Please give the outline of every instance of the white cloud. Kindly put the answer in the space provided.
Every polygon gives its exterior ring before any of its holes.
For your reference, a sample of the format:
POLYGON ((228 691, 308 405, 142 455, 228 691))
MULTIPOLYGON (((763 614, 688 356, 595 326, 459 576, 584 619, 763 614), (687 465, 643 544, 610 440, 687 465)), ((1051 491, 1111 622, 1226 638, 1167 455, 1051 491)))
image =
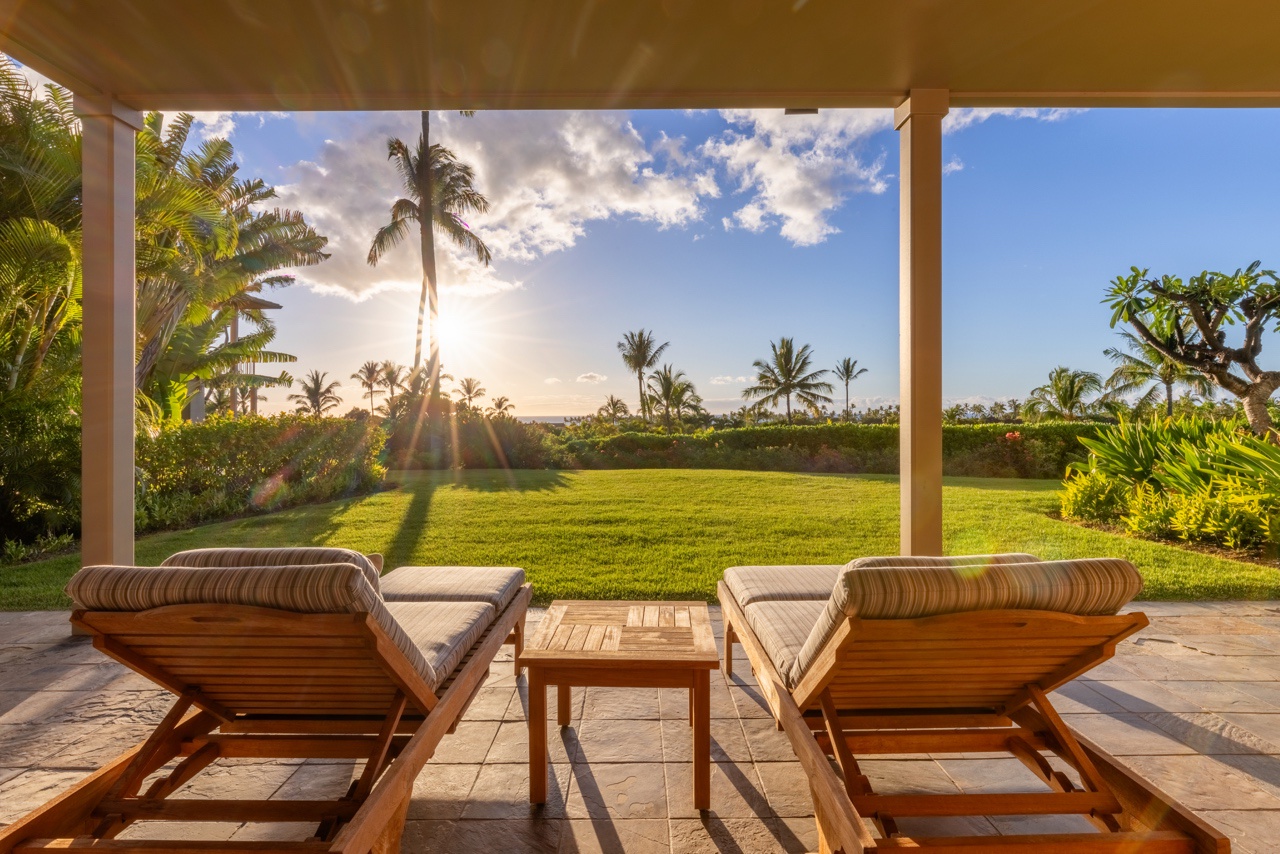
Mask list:
MULTIPOLYGON (((502 272, 504 259, 526 262, 573 246, 591 222, 622 217, 651 223, 660 228, 684 226, 703 217, 702 199, 719 194, 711 168, 696 171, 683 151, 683 140, 661 137, 650 150, 624 114, 596 112, 482 112, 469 118, 442 111, 433 115, 433 137, 475 168, 478 188, 491 200, 491 211, 468 218, 468 223, 492 249, 495 263, 487 269, 445 240, 436 243, 441 289, 473 294, 488 293, 522 286, 502 272)), ((373 114, 342 125, 311 162, 300 162, 287 169, 287 186, 280 187, 283 204, 303 210, 330 239, 331 260, 302 272, 299 278, 314 287, 338 292, 359 299, 389 288, 417 289, 421 280, 420 259, 415 240, 388 253, 374 269, 365 260, 372 234, 387 220, 391 203, 402 194, 398 175, 386 158, 386 140, 393 135, 411 143, 419 134, 419 114, 373 114)))
POLYGON ((1019 119, 1032 119, 1040 121, 1055 122, 1086 111, 1082 109, 1068 108, 958 108, 950 111, 943 121, 943 133, 953 133, 996 117, 1019 119))
POLYGON ((257 127, 262 127, 268 119, 288 118, 289 114, 281 112, 228 112, 206 111, 189 111, 195 120, 195 128, 200 138, 205 140, 216 137, 228 138, 232 136, 245 120, 256 119, 257 127))
POLYGON ((945 176, 961 171, 965 168, 962 160, 957 156, 953 155, 942 167, 942 174, 945 176))
POLYGON ((711 385, 725 385, 737 383, 747 383, 749 379, 745 376, 739 376, 735 377, 730 375, 725 375, 721 376, 712 376, 709 381, 711 385))
POLYGON ((549 377, 544 380, 544 384, 551 385, 559 384, 562 382, 559 378, 553 377, 549 377))
POLYGON ((608 379, 605 375, 595 372, 588 372, 578 376, 575 382, 582 383, 597 384, 608 379))
POLYGON ((740 228, 757 234, 776 226, 781 236, 798 247, 820 243, 839 230, 830 224, 828 216, 853 192, 883 193, 887 188, 883 152, 868 161, 858 149, 868 136, 891 127, 891 113, 886 110, 827 110, 815 115, 788 115, 776 110, 727 110, 720 113, 732 128, 702 145, 701 152, 721 164, 737 183, 737 192, 748 196, 748 201, 721 223, 727 229, 740 228))

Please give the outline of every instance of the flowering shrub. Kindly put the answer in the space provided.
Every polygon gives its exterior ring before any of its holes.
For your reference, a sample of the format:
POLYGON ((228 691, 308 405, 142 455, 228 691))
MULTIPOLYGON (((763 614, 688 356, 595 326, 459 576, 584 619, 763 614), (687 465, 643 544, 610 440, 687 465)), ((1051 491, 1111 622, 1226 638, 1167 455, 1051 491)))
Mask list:
POLYGON ((386 438, 381 429, 365 422, 294 415, 270 417, 214 418, 204 422, 166 426, 153 435, 139 434, 135 447, 138 476, 136 520, 139 531, 182 526, 226 517, 273 510, 304 503, 325 501, 374 489, 381 482, 385 471, 379 460, 386 438))

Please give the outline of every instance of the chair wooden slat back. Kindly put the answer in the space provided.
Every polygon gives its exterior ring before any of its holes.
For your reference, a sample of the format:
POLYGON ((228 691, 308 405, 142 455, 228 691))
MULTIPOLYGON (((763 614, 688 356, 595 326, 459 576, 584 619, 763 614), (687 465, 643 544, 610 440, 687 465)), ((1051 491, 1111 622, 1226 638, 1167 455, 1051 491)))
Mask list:
POLYGON ((424 714, 434 705, 435 697, 428 685, 368 614, 296 613, 246 606, 204 605, 175 605, 139 612, 77 611, 72 619, 93 635, 95 647, 178 694, 194 689, 197 704, 223 717, 238 715, 384 715, 399 690, 424 714))
POLYGON ((1042 611, 978 611, 914 619, 864 620, 852 618, 842 624, 799 684, 794 695, 802 710, 818 709, 820 693, 827 688, 840 711, 971 709, 1006 715, 1026 705, 1028 684, 1050 692, 1112 656, 1118 642, 1147 626, 1146 615, 1082 616, 1042 611))

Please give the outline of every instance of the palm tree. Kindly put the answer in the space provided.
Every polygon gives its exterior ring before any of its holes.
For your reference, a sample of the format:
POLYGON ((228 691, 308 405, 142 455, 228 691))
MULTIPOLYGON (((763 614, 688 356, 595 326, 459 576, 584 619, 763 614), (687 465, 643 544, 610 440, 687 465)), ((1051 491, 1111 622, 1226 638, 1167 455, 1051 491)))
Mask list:
POLYGON ((694 386, 683 371, 675 370, 670 364, 666 364, 649 377, 646 396, 652 403, 661 405, 664 425, 669 432, 674 418, 677 422, 687 409, 696 409, 703 401, 697 394, 694 386))
POLYGON ((389 410, 394 404, 397 391, 404 388, 408 379, 408 369, 404 366, 389 360, 382 362, 380 384, 388 390, 388 401, 387 406, 389 410))
POLYGON ((771 342, 771 356, 768 361, 756 360, 753 365, 757 372, 756 385, 743 390, 743 398, 748 400, 759 398, 761 402, 774 407, 779 400, 785 400, 785 410, 788 423, 792 422, 791 398, 795 396, 801 403, 809 407, 815 407, 822 403, 831 403, 831 399, 821 392, 832 392, 831 384, 819 379, 829 371, 823 370, 812 371, 812 348, 807 344, 796 349, 792 338, 782 337, 777 344, 771 342))
POLYGON ((375 234, 366 260, 375 266, 382 256, 409 235, 412 223, 417 223, 423 268, 423 279, 417 321, 414 368, 422 364, 422 337, 424 313, 429 305, 430 321, 430 356, 428 362, 433 374, 432 380, 437 381, 439 358, 438 320, 438 288, 435 259, 434 229, 438 229, 456 244, 475 253, 478 260, 488 266, 492 253, 482 239, 472 232, 462 217, 469 214, 486 212, 491 204, 474 186, 476 176, 472 167, 460 161, 451 150, 429 142, 429 112, 422 111, 422 132, 415 151, 397 137, 387 140, 388 159, 394 161, 402 179, 406 196, 396 200, 390 208, 391 220, 375 234))
POLYGON ((1113 348, 1104 349, 1104 355, 1117 364, 1105 385, 1112 394, 1123 395, 1145 389, 1134 405, 1135 409, 1154 406, 1163 390, 1166 416, 1172 417, 1174 406, 1174 388, 1179 385, 1186 385, 1195 393, 1206 395, 1213 389, 1210 380, 1198 371, 1169 359, 1132 333, 1125 331, 1120 334, 1125 340, 1129 353, 1113 348))
POLYGON ((621 399, 611 394, 597 412, 597 416, 601 418, 616 422, 630 414, 626 403, 621 399))
POLYGON ((1048 383, 1033 390, 1023 406, 1024 413, 1033 420, 1050 419, 1068 421, 1074 421, 1087 415, 1102 400, 1086 401, 1088 395, 1103 392, 1103 383, 1098 374, 1092 372, 1073 370, 1065 366, 1059 366, 1050 372, 1048 383))
POLYGON ((297 413, 302 414, 310 414, 321 416, 340 405, 342 399, 334 390, 341 386, 339 381, 325 382, 328 373, 312 370, 301 383, 301 393, 288 395, 288 400, 297 404, 297 413))
POLYGON ((857 369, 857 361, 846 357, 836 364, 834 371, 835 377, 844 384, 846 403, 843 416, 848 419, 850 415, 849 394, 849 386, 851 382, 867 372, 866 368, 857 369))
POLYGON ((479 399, 486 393, 486 389, 481 386, 479 380, 471 377, 465 377, 460 382, 457 392, 460 403, 467 407, 471 407, 475 401, 479 399))
POLYGON ((641 417, 648 421, 650 415, 650 409, 645 386, 645 374, 657 364, 659 359, 668 346, 670 341, 657 346, 656 339, 652 333, 642 328, 638 331, 625 333, 622 340, 616 344, 627 368, 637 375, 639 391, 639 409, 641 417))
POLYGON ((378 387, 381 383, 382 373, 381 366, 378 362, 370 360, 364 363, 359 370, 351 375, 351 379, 357 380, 367 391, 370 398, 370 414, 374 415, 374 402, 378 387))
POLYGON ((493 398, 492 404, 487 413, 490 417, 498 418, 509 417, 510 413, 514 410, 514 404, 510 402, 508 398, 504 396, 493 398))

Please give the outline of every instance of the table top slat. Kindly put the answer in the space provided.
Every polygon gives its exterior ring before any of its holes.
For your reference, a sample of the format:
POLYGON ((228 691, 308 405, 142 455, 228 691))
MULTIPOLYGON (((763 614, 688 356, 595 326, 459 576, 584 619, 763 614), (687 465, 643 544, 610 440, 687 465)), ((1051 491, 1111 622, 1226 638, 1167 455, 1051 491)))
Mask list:
POLYGON ((522 657, 531 664, 634 667, 644 669, 659 668, 665 665, 702 669, 719 667, 719 656, 707 606, 704 602, 626 602, 558 601, 551 605, 544 620, 523 650, 522 657))

